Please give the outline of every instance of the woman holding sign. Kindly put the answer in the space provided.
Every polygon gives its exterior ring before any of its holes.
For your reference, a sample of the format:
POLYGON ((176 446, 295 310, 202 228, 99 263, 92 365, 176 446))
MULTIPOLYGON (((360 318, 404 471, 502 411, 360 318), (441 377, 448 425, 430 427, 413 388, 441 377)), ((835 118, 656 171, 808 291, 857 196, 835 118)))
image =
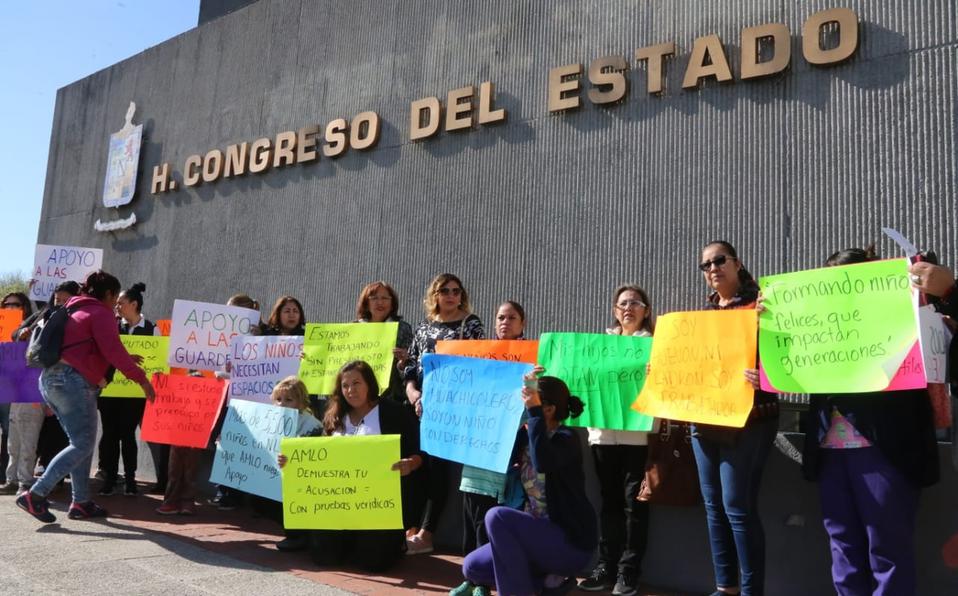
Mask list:
MULTIPOLYGON (((917 569, 914 548, 914 529, 921 488, 935 484, 939 477, 939 460, 931 404, 926 388, 913 390, 827 395, 812 395, 806 419, 803 471, 807 479, 819 482, 823 520, 830 540, 833 582, 838 595, 877 594, 915 594, 917 590, 917 569)), ((872 249, 849 249, 834 254, 826 261, 826 267, 878 260, 872 249)))
POLYGON ((528 413, 527 432, 520 434, 517 450, 520 475, 526 495, 524 511, 501 506, 491 509, 484 518, 490 542, 467 555, 463 564, 464 577, 476 585, 495 585, 499 595, 522 596, 541 593, 544 588, 564 593, 575 585, 574 575, 589 562, 598 541, 595 513, 586 495, 581 446, 576 432, 561 423, 567 418, 580 416, 584 406, 579 397, 571 396, 564 382, 554 377, 535 378, 533 373, 527 376, 522 395, 528 413))
MULTIPOLYGON (((579 589, 586 591, 599 591, 611 589, 614 595, 631 595, 636 593, 641 572, 641 565, 647 546, 650 511, 648 503, 638 501, 637 497, 644 476, 648 447, 648 432, 588 428, 588 439, 594 460, 601 493, 599 559, 591 574, 579 584, 579 589)), ((620 286, 613 294, 612 313, 616 323, 605 331, 609 334, 651 337, 653 330, 651 303, 647 294, 641 287, 632 284, 620 286)))
POLYGON ((413 331, 411 326, 398 315, 399 305, 398 295, 390 285, 383 281, 375 281, 366 285, 362 290, 359 296, 356 307, 356 321, 377 323, 388 322, 394 322, 398 323, 396 346, 393 351, 394 361, 391 371, 390 385, 385 395, 401 403, 406 402, 406 394, 401 372, 406 366, 409 356, 409 349, 413 339, 413 331))
MULTIPOLYGON (((365 361, 353 361, 344 365, 337 375, 334 392, 330 397, 322 422, 322 434, 326 436, 358 436, 395 434, 400 436, 400 460, 392 465, 392 469, 400 473, 404 524, 413 524, 412 515, 417 509, 415 491, 418 480, 416 472, 422 465, 424 457, 419 448, 419 431, 415 416, 406 408, 388 399, 381 399, 375 373, 365 361)), ((403 529, 393 530, 314 530, 310 532, 310 544, 313 558, 318 565, 326 566, 350 563, 370 571, 380 571, 394 564, 402 555, 406 543, 403 529)), ((281 456, 278 463, 285 465, 285 458, 281 456)))
MULTIPOLYGON (((0 407, 0 417, 2 417, 2 449, 0 449, 0 471, 5 483, 0 488, 0 494, 17 494, 26 490, 33 484, 38 438, 45 417, 41 404, 33 403, 2 403, 0 407)), ((22 322, 31 319, 32 307, 27 296, 21 292, 7 294, 2 300, 2 309, 9 312, 21 311, 13 316, 21 321, 21 326, 12 332, 10 339, 17 342, 29 338, 29 328, 24 334, 22 322)))
MULTIPOLYGON (((756 390, 753 407, 744 428, 737 429, 701 424, 693 425, 693 449, 699 473, 699 479, 706 510, 713 565, 717 587, 716 595, 727 594, 759 595, 764 593, 765 557, 765 543, 764 532, 758 510, 758 495, 763 470, 778 429, 778 402, 776 396, 759 390, 758 370, 745 370, 745 376, 756 390)), ((698 267, 711 291, 707 299, 709 309, 754 309, 758 298, 758 287, 752 276, 743 266, 733 246, 726 241, 714 241, 704 247, 698 267)))
MULTIPOLYGON (((406 396, 421 417, 422 410, 422 384, 423 374, 421 359, 424 354, 435 352, 436 342, 442 340, 483 339, 485 335, 481 319, 472 313, 468 294, 457 276, 449 273, 444 273, 435 277, 428 286, 423 302, 426 318, 417 328, 409 352, 409 356, 403 377, 406 385, 406 396)), ((445 460, 430 458, 428 472, 428 498, 422 518, 422 527, 408 538, 407 554, 425 554, 433 551, 432 537, 446 503, 449 465, 445 460)))
POLYGON ((120 291, 120 282, 113 276, 101 270, 89 275, 81 289, 81 294, 66 303, 67 316, 62 343, 60 361, 42 371, 40 381, 43 397, 60 421, 71 443, 55 457, 32 488, 17 499, 17 505, 44 523, 53 523, 55 518, 48 508, 47 495, 62 478, 70 474, 73 498, 68 515, 72 520, 106 516, 106 511, 89 499, 88 482, 97 429, 97 397, 101 388, 107 384, 106 376, 112 366, 142 387, 147 399, 154 400, 155 392, 144 372, 129 355, 120 341, 113 310, 120 291))
MULTIPOLYGON (((124 492, 125 496, 135 496, 138 492, 135 478, 138 455, 136 429, 142 420, 146 401, 136 398, 105 397, 99 396, 98 403, 102 428, 102 434, 98 447, 100 463, 99 467, 104 473, 103 483, 98 494, 102 496, 112 496, 118 479, 119 461, 122 453, 125 484, 124 492)), ((143 296, 146 286, 142 283, 137 283, 119 295, 116 305, 116 313, 120 317, 119 332, 124 335, 160 336, 160 331, 157 326, 142 315, 143 296)))

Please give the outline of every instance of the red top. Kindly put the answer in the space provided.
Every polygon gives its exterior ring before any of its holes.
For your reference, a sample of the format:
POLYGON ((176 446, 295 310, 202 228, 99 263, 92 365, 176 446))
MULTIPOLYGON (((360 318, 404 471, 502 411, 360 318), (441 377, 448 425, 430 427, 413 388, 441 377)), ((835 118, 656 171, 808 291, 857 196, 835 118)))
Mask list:
POLYGON ((92 385, 99 385, 104 379, 108 368, 112 365, 132 381, 142 384, 148 381, 144 372, 132 359, 119 339, 117 322, 113 311, 97 299, 87 296, 77 296, 70 299, 65 305, 69 308, 77 307, 70 315, 65 328, 61 358, 67 364, 74 368, 92 385))

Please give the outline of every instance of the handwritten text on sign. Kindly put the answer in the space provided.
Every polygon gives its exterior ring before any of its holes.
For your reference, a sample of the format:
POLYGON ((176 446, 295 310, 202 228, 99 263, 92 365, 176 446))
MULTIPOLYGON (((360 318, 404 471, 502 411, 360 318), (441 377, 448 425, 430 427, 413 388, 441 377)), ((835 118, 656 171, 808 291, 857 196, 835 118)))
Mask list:
POLYGON ((8 342, 0 344, 0 403, 38 403, 43 401, 38 384, 41 369, 27 367, 25 355, 28 344, 27 342, 8 342))
POLYGON ((952 340, 952 333, 944 322, 941 314, 936 312, 932 304, 918 308, 920 337, 920 343, 927 382, 932 383, 945 383, 947 378, 947 364, 949 348, 952 340))
POLYGON ((218 379, 177 375, 154 374, 152 382, 156 395, 156 400, 147 402, 141 427, 143 440, 150 442, 197 448, 206 448, 225 396, 225 381, 218 379))
POLYGON ((276 501, 282 501, 282 485, 277 461, 281 439, 295 435, 299 413, 295 409, 246 401, 238 400, 230 403, 216 448, 216 453, 210 477, 211 482, 231 487, 276 501))
POLYGON ((23 310, 17 308, 4 308, 0 310, 0 343, 13 341, 12 335, 20 325, 22 321, 23 310))
POLYGON ((84 282, 88 274, 102 268, 103 258, 103 249, 37 244, 32 278, 36 280, 30 289, 29 299, 39 301, 48 301, 58 284, 68 281, 84 282))
POLYGON ((436 353, 497 360, 512 362, 521 362, 536 364, 538 351, 538 341, 532 340, 449 340, 436 342, 436 353))
POLYGON ((255 310, 231 306, 182 300, 177 299, 174 303, 171 326, 169 355, 168 362, 171 366, 191 369, 217 371, 223 369, 229 355, 231 342, 234 336, 249 334, 254 327, 259 324, 259 312, 255 310))
MULTIPOLYGON (((143 361, 140 366, 150 379, 154 373, 169 373, 169 367, 166 362, 169 346, 169 338, 156 336, 126 335, 121 335, 120 339, 124 346, 131 355, 138 355, 143 357, 143 361)), ((112 382, 102 390, 101 395, 105 397, 120 397, 141 398, 145 395, 140 385, 126 378, 121 372, 117 371, 112 382)))
POLYGON ((649 377, 633 408, 658 417, 734 427, 743 427, 753 406, 754 390, 744 377, 745 369, 755 368, 757 315, 753 309, 741 310, 677 312, 664 315, 657 319, 655 341, 652 347, 649 377))
POLYGON ((288 462, 282 470, 284 526, 289 529, 399 529, 403 528, 400 473, 390 469, 400 458, 400 435, 370 435, 282 439, 281 450, 288 462))
POLYGON ((499 361, 449 355, 425 354, 422 363, 424 372, 421 429, 421 445, 423 450, 434 456, 502 473, 507 471, 510 457, 524 407, 521 395, 524 375, 532 370, 532 364, 499 361))
POLYGON ((300 375, 311 394, 328 395, 332 393, 338 370, 346 363, 355 360, 367 361, 375 373, 381 394, 385 391, 389 384, 393 359, 392 351, 395 347, 399 323, 387 323, 307 324, 305 333, 304 356, 300 369, 300 375))
POLYGON ((229 359, 231 363, 231 377, 229 389, 230 399, 241 399, 271 404, 271 394, 274 386, 284 378, 298 374, 304 342, 304 338, 300 336, 268 336, 264 337, 236 336, 232 341, 229 359))
POLYGON ((764 369, 772 386, 782 391, 801 393, 837 393, 880 391, 887 387, 918 338, 916 316, 913 308, 906 258, 803 271, 759 278, 766 310, 760 316, 759 350, 764 369))
POLYGON ((571 393, 580 397, 585 403, 585 410, 581 416, 567 421, 570 426, 578 426, 620 430, 647 431, 651 429, 652 418, 630 407, 645 383, 646 367, 651 352, 652 338, 603 334, 567 333, 544 333, 540 339, 538 361, 546 370, 546 374, 560 378, 567 384, 571 393))

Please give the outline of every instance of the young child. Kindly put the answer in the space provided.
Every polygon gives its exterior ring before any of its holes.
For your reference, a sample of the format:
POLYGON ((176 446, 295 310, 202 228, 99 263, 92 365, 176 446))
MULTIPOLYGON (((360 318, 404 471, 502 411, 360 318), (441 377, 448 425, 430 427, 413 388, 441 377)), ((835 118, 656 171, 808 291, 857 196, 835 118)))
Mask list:
MULTIPOLYGON (((299 412, 298 422, 295 437, 308 436, 321 429, 321 423, 314 416, 309 407, 308 391, 304 383, 297 376, 288 376, 274 386, 271 396, 273 404, 278 406, 295 409, 299 412)), ((299 530, 285 530, 286 538, 277 543, 277 549, 286 552, 304 550, 308 545, 307 535, 305 531, 299 530)), ((283 519, 282 504, 274 501, 268 501, 265 514, 282 525, 283 519)))

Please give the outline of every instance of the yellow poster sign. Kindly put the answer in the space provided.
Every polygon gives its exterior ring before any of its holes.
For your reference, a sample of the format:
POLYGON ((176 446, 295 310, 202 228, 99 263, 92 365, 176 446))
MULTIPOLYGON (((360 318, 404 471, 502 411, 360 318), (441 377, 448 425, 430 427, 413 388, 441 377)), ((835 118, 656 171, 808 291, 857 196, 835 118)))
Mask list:
POLYGON ((284 518, 284 528, 291 529, 367 530, 378 529, 403 529, 400 472, 390 469, 400 458, 400 435, 372 435, 325 437, 288 438, 281 441, 281 452, 288 460, 282 471, 282 487, 284 518))
POLYGON ((632 406, 637 411, 656 417, 743 428, 753 404, 754 390, 743 374, 744 369, 755 368, 757 343, 757 314, 753 309, 741 310, 677 312, 658 317, 651 355, 649 375, 641 392, 632 406))

